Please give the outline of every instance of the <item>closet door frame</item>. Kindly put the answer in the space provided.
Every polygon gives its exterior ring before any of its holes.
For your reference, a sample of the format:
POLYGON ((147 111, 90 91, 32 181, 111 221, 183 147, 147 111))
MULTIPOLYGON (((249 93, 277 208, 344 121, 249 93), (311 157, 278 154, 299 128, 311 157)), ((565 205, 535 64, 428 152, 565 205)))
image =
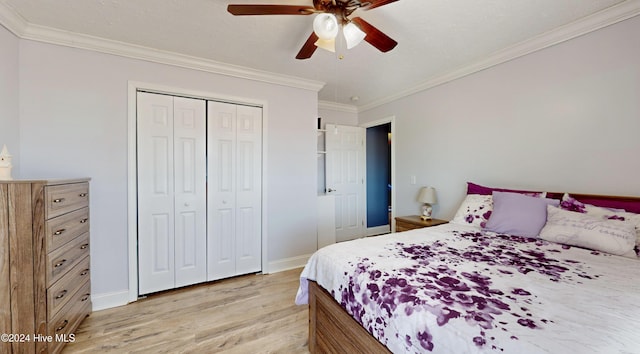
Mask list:
MULTIPOLYGON (((124 302, 133 302, 138 300, 138 267, 137 234, 137 156, 136 148, 137 130, 137 120, 136 116, 137 106, 137 92, 141 91, 178 96, 225 102, 262 108, 262 194, 261 203, 262 215, 268 215, 267 208, 268 203, 266 190, 268 173, 267 172, 267 148, 268 136, 266 127, 268 122, 268 101, 244 97, 231 96, 214 92, 191 90, 182 88, 135 81, 128 81, 128 190, 127 194, 128 218, 127 232, 128 236, 129 262, 129 287, 128 292, 122 292, 120 296, 113 296, 112 300, 115 307, 124 302)), ((261 259, 262 267, 262 273, 269 274, 267 257, 268 243, 266 218, 262 217, 261 223, 262 241, 261 259)))

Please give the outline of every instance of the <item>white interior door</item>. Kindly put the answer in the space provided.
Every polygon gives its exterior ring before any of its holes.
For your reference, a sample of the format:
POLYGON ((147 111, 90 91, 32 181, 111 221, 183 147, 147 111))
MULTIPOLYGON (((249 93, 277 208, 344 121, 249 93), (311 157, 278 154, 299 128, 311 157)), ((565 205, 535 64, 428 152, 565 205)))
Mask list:
POLYGON ((236 210, 235 199, 236 181, 235 177, 236 149, 236 109, 235 105, 217 102, 208 102, 208 143, 207 147, 208 157, 208 280, 213 280, 231 276, 235 274, 235 249, 234 238, 236 226, 235 221, 235 214, 236 210))
POLYGON ((206 255, 206 145, 206 102, 202 100, 179 97, 174 97, 174 172, 175 248, 174 256, 175 262, 175 287, 188 285, 206 281, 207 262, 206 255))
POLYGON ((226 103, 209 101, 208 106, 208 171, 209 177, 208 194, 208 281, 261 270, 261 194, 262 174, 261 169, 262 109, 226 103))
POLYGON ((138 231, 139 293, 143 294, 172 288, 175 282, 174 253, 174 235, 173 186, 174 182, 173 171, 173 97, 146 93, 138 93, 138 118, 137 122, 138 140, 137 160, 138 164, 138 231))
POLYGON ((262 157, 261 153, 262 139, 262 109, 258 107, 244 106, 238 105, 237 112, 236 138, 237 143, 236 150, 236 178, 237 182, 236 201, 236 274, 245 274, 261 271, 261 255, 262 235, 261 228, 262 220, 261 216, 262 176, 262 157))
POLYGON ((336 241, 344 241, 362 237, 364 233, 365 204, 364 199, 364 128, 357 127, 327 124, 325 137, 326 141, 326 179, 327 193, 333 195, 335 199, 335 209, 336 241))
POLYGON ((139 294, 155 292, 206 280, 206 254, 205 145, 205 110, 204 101, 140 92, 137 96, 138 104, 137 120, 138 202, 138 250, 139 294))

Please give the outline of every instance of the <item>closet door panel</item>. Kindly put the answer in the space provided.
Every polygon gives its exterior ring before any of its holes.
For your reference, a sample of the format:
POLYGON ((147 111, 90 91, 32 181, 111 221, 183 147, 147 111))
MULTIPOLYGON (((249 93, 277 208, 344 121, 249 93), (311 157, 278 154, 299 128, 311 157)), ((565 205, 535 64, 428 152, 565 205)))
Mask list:
POLYGON ((139 293, 143 294, 173 288, 175 283, 173 246, 174 242, 174 212, 173 189, 174 182, 173 165, 173 98, 168 96, 139 92, 138 97, 137 127, 138 133, 138 229, 139 267, 139 293))
POLYGON ((239 208, 238 210, 236 238, 235 241, 237 249, 236 254, 236 273, 243 274, 261 271, 260 253, 261 255, 261 242, 259 229, 255 228, 260 226, 255 224, 255 220, 260 217, 255 215, 256 208, 239 208))
POLYGON ((236 222, 236 270, 238 274, 261 271, 261 223, 262 167, 261 163, 262 159, 261 152, 262 140, 262 109, 257 107, 237 106, 237 170, 236 179, 238 183, 236 194, 237 217, 236 222))
POLYGON ((208 273, 208 280, 215 280, 230 277, 236 275, 235 256, 235 238, 230 236, 236 233, 234 221, 235 219, 235 211, 232 209, 226 209, 220 208, 215 211, 216 215, 214 216, 215 224, 209 224, 208 262, 209 266, 208 273))
POLYGON ((236 226, 235 222, 236 216, 236 180, 235 176, 236 164, 236 106, 232 104, 209 101, 208 106, 208 126, 207 130, 208 138, 207 148, 208 158, 208 174, 209 178, 208 185, 208 243, 207 247, 208 263, 208 280, 219 279, 235 275, 235 240, 236 226))
POLYGON ((207 261, 206 256, 206 127, 206 102, 202 100, 179 97, 174 97, 174 173, 175 177, 174 192, 174 204, 176 225, 175 230, 175 271, 176 275, 175 286, 178 287, 206 281, 207 261))

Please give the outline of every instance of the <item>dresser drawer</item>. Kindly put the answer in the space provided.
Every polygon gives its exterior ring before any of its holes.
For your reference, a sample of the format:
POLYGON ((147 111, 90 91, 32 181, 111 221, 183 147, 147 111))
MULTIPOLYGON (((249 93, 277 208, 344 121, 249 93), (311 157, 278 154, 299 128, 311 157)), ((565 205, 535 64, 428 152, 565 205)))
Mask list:
POLYGON ((46 219, 49 219, 89 205, 89 183, 74 183, 71 184, 47 186, 45 189, 45 215, 46 219))
POLYGON ((55 339, 49 346, 49 353, 59 353, 65 343, 62 339, 71 340, 75 340, 75 331, 83 319, 91 312, 90 289, 90 283, 88 279, 63 307, 53 319, 49 321, 47 329, 48 335, 55 339), (55 340, 57 337, 58 341, 55 340))
POLYGON ((47 255, 47 285, 50 286, 63 276, 66 272, 72 268, 87 256, 89 255, 89 233, 85 233, 63 246, 47 255))
POLYGON ((89 208, 86 207, 79 210, 69 213, 47 220, 45 228, 47 248, 50 252, 67 243, 76 237, 84 233, 89 232, 89 208))
POLYGON ((89 257, 86 257, 63 276, 48 289, 47 288, 48 319, 52 320, 57 313, 72 297, 79 288, 89 279, 90 269, 90 261, 89 257))

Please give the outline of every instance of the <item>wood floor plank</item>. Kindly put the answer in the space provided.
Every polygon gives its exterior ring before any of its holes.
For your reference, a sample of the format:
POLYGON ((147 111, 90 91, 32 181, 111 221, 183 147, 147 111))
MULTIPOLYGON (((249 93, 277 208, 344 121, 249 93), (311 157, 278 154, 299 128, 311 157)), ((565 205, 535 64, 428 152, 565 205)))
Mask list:
POLYGON ((76 341, 65 346, 63 354, 82 353, 262 353, 308 353, 308 306, 295 306, 294 300, 299 282, 301 268, 268 275, 250 275, 159 293, 125 306, 92 313, 81 325, 76 334, 76 341))

